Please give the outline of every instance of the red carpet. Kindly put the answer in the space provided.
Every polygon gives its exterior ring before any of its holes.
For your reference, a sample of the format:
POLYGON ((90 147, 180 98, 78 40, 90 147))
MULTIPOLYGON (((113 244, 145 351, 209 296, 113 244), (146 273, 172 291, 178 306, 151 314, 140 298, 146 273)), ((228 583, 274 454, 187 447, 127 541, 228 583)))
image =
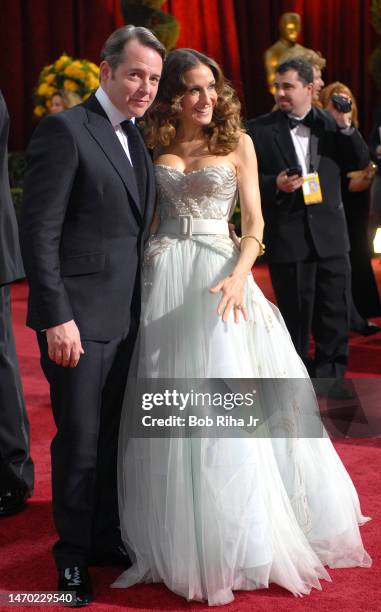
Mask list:
MULTIPOLYGON (((36 493, 23 513, 0 521, 0 591, 50 591, 56 588, 56 574, 50 550, 55 538, 50 505, 50 475, 49 444, 54 432, 54 427, 49 406, 48 387, 40 372, 38 352, 34 333, 25 327, 26 285, 22 283, 13 287, 13 310, 16 338, 26 399, 31 422, 31 439, 32 453, 36 466, 36 493)), ((309 597, 296 598, 281 588, 272 585, 270 589, 248 593, 238 592, 233 604, 223 607, 227 611, 265 611, 276 610, 280 612, 306 610, 332 611, 338 609, 344 611, 381 611, 381 574, 380 570, 381 552, 381 439, 348 440, 334 443, 359 492, 364 514, 372 516, 373 520, 361 529, 366 547, 373 559, 373 567, 369 569, 330 570, 332 583, 322 582, 323 591, 313 591, 309 597)), ((125 590, 113 590, 108 587, 120 571, 116 568, 91 569, 96 592, 96 601, 90 608, 104 611, 133 610, 179 610, 198 611, 210 609, 206 605, 189 603, 171 593, 162 585, 141 585, 125 590)), ((350 374, 356 377, 379 377, 381 373, 381 333, 368 339, 355 335, 351 339, 350 362, 350 374)), ((273 299, 266 269, 259 266, 254 277, 269 298, 273 299)), ((57 610, 57 607, 43 606, 44 610, 57 610)), ((377 273, 381 275, 381 265, 377 263, 377 273)))

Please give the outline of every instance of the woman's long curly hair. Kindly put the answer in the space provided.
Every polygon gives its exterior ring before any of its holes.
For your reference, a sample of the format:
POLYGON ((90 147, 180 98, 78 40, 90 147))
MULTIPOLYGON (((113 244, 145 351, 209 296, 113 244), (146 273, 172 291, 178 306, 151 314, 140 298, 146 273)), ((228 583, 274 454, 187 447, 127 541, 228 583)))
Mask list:
POLYGON ((159 85, 157 97, 146 115, 144 125, 144 134, 148 147, 155 149, 162 146, 167 147, 176 137, 182 110, 181 101, 186 89, 184 78, 185 73, 201 64, 209 67, 213 74, 216 83, 217 101, 213 111, 212 121, 208 126, 204 126, 203 130, 207 138, 208 151, 214 155, 225 155, 233 151, 236 147, 243 131, 240 118, 240 102, 234 90, 225 79, 219 66, 214 60, 195 50, 183 48, 174 50, 167 56, 159 85))

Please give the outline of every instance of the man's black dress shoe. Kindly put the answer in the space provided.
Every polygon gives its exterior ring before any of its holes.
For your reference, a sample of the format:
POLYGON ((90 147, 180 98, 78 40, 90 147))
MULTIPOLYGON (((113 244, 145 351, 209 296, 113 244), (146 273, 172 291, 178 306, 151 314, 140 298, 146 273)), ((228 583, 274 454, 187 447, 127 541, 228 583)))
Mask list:
POLYGON ((26 504, 27 499, 30 495, 26 488, 16 488, 14 489, 9 489, 0 493, 0 516, 9 516, 17 513, 23 510, 26 504))
POLYGON ((353 328, 353 331, 355 331, 361 335, 366 336, 370 336, 376 334, 381 331, 381 327, 372 322, 368 321, 360 328, 353 328))
POLYGON ((93 566, 120 566, 127 569, 131 566, 131 562, 127 552, 123 545, 121 545, 116 548, 112 550, 108 551, 95 551, 91 554, 88 565, 93 566))
POLYGON ((340 400, 353 400, 357 398, 357 396, 353 384, 349 381, 344 380, 346 379, 337 379, 329 389, 326 395, 327 399, 340 400))
POLYGON ((316 395, 320 398, 324 398, 336 400, 352 400, 357 398, 356 392, 352 382, 346 379, 325 379, 312 379, 312 381, 316 395))
POLYGON ((73 599, 71 603, 65 604, 71 607, 79 607, 87 605, 92 601, 93 596, 91 580, 86 567, 77 565, 74 566, 63 568, 59 570, 58 586, 58 591, 63 592, 73 592, 73 599))

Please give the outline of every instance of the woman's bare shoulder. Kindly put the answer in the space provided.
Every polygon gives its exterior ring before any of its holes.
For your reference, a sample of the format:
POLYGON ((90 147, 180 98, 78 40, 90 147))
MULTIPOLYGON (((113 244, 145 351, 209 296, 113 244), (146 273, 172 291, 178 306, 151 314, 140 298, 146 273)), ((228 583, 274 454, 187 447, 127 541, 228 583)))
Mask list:
POLYGON ((239 139, 237 146, 235 150, 235 154, 238 165, 242 165, 249 160, 252 160, 256 158, 253 142, 250 136, 246 133, 242 133, 239 139))

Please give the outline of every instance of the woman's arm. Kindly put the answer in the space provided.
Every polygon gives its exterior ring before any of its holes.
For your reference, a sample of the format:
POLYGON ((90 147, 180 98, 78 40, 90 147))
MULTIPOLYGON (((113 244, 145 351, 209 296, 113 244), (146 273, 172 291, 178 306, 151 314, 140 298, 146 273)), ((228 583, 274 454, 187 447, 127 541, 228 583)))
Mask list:
POLYGON ((257 163, 254 147, 251 139, 247 134, 242 134, 235 153, 238 185, 240 198, 241 214, 241 225, 243 237, 241 241, 240 257, 231 275, 221 281, 214 287, 209 290, 213 293, 222 292, 222 296, 216 312, 222 317, 223 321, 227 320, 231 310, 233 309, 235 321, 239 321, 240 311, 246 321, 248 317, 246 307, 243 302, 245 283, 253 265, 261 250, 264 223, 261 210, 257 163))
POLYGON ((242 134, 236 153, 237 155, 237 176, 240 200, 242 236, 247 236, 247 238, 241 241, 241 255, 235 268, 232 274, 241 274, 246 277, 250 272, 256 259, 261 251, 261 247, 259 243, 262 243, 264 224, 262 213, 258 177, 257 161, 253 143, 249 136, 242 134))

